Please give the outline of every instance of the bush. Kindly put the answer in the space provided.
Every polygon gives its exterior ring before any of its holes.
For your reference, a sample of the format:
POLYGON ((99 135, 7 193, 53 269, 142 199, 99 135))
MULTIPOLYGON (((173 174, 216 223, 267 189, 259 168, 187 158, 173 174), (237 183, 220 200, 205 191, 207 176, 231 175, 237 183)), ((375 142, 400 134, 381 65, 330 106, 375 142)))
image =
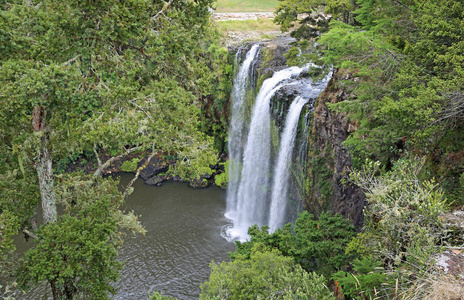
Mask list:
POLYGON ((363 230, 366 234, 357 237, 360 241, 352 241, 371 249, 374 253, 396 265, 400 264, 409 248, 413 246, 426 247, 439 242, 444 236, 439 215, 448 209, 442 191, 437 188, 437 184, 433 180, 421 181, 420 176, 422 162, 415 160, 409 160, 403 159, 398 162, 392 171, 384 173, 379 176, 375 176, 379 171, 380 163, 367 162, 361 171, 351 172, 350 177, 353 182, 365 190, 368 204, 364 210, 365 222, 363 230), (430 244, 430 239, 436 242, 430 244), (423 234, 418 236, 419 231, 423 234))
POLYGON ((341 215, 330 216, 328 212, 322 213, 317 221, 312 214, 305 211, 299 215, 292 233, 291 223, 271 234, 268 233, 268 227, 264 226, 260 230, 256 225, 249 228, 250 241, 242 243, 237 241, 237 251, 229 256, 233 259, 242 255, 249 258, 252 249, 255 244, 259 243, 270 249, 278 249, 283 255, 293 257, 307 271, 315 271, 328 277, 334 272, 344 267, 351 260, 351 255, 345 253, 345 247, 356 234, 355 228, 350 224, 349 220, 344 219, 341 215))
POLYGON ((223 165, 224 165, 224 172, 220 174, 215 176, 215 184, 220 187, 226 189, 228 184, 229 178, 228 173, 229 175, 229 160, 225 161, 227 162, 220 164, 223 165))
POLYGON ((231 262, 223 262, 219 265, 212 263, 211 266, 212 271, 209 281, 205 282, 201 287, 200 299, 208 300, 213 299, 314 299, 320 300, 325 299, 331 299, 331 293, 325 285, 325 280, 323 276, 312 273, 308 273, 299 266, 294 264, 293 258, 283 256, 277 249, 269 250, 258 243, 251 250, 250 258, 243 256, 237 256, 235 260, 231 262))
POLYGON ((379 295, 385 296, 385 290, 381 289, 387 282, 389 278, 382 267, 382 263, 374 261, 373 257, 371 256, 360 260, 358 259, 353 262, 354 273, 350 273, 339 271, 332 276, 332 279, 335 280, 342 289, 343 294, 350 299, 371 299, 381 296, 379 295))
POLYGON ((136 172, 137 168, 137 165, 140 160, 141 159, 135 158, 131 160, 124 161, 121 166, 121 170, 124 172, 136 172))

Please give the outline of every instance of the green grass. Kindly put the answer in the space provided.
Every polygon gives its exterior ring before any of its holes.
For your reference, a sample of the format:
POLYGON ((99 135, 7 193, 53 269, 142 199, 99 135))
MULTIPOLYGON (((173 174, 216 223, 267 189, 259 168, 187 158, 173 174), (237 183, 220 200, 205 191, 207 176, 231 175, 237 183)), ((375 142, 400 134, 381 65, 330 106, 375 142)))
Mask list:
POLYGON ((259 19, 257 20, 251 20, 239 21, 235 20, 227 21, 222 21, 216 22, 216 26, 217 25, 221 31, 235 31, 246 32, 255 31, 259 32, 278 31, 280 30, 280 27, 274 23, 273 23, 272 19, 259 19))
POLYGON ((279 0, 217 0, 217 7, 216 12, 273 12, 278 4, 279 0))

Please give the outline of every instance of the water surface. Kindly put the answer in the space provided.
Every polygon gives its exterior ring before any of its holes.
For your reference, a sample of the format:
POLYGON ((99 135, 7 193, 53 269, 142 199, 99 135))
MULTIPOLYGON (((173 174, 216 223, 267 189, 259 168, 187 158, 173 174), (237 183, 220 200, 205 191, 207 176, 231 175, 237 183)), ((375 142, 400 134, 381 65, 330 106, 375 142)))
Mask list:
MULTIPOLYGON (((225 203, 225 192, 216 187, 195 190, 182 183, 168 182, 159 187, 146 186, 142 181, 136 181, 134 193, 127 200, 127 207, 134 211, 136 215, 141 215, 140 220, 147 230, 146 236, 128 236, 123 247, 120 252, 120 258, 127 261, 121 273, 122 278, 118 284, 119 292, 116 299, 142 299, 151 291, 156 290, 161 291, 166 295, 175 296, 181 299, 197 299, 200 292, 199 285, 208 279, 210 271, 209 264, 212 260, 219 262, 227 259, 227 252, 234 251, 235 245, 225 240, 221 235, 221 228, 230 222, 224 217, 225 203)), ((121 182, 127 182, 127 178, 123 175, 121 182)))
MULTIPOLYGON (((134 185, 135 189, 126 202, 126 209, 134 212, 147 230, 146 236, 128 234, 119 253, 119 259, 125 261, 125 265, 120 274, 121 279, 115 284, 119 289, 118 293, 112 298, 128 300, 148 299, 148 294, 153 291, 159 291, 168 296, 173 296, 183 300, 198 299, 200 291, 199 285, 208 279, 210 271, 209 265, 212 260, 219 262, 228 259, 227 253, 235 250, 235 245, 229 242, 221 236, 221 231, 230 221, 224 217, 225 203, 225 192, 216 187, 195 190, 183 183, 173 182, 167 182, 160 187, 146 186, 142 180, 137 180, 134 185)), ((23 294, 17 295, 17 299, 51 299, 51 295, 49 285, 42 284, 23 294)), ((30 247, 32 243, 26 243, 23 237, 19 235, 15 242, 19 251, 23 252, 30 247)), ((132 178, 132 174, 121 174, 121 185, 127 184, 132 178)))

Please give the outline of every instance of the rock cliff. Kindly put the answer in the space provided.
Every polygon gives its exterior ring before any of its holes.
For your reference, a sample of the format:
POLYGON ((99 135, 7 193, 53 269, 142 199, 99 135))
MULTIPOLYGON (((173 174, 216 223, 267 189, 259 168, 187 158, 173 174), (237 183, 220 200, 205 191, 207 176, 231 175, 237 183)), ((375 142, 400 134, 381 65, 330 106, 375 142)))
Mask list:
POLYGON ((349 76, 336 70, 325 91, 320 95, 315 104, 315 109, 312 116, 309 140, 308 163, 306 189, 307 197, 304 205, 305 209, 316 215, 323 211, 328 210, 334 213, 339 213, 351 220, 354 225, 359 228, 362 226, 363 218, 362 212, 365 204, 364 194, 357 187, 345 182, 351 166, 351 158, 349 152, 343 145, 349 134, 356 130, 356 124, 350 121, 346 114, 332 111, 328 108, 327 103, 336 103, 347 100, 348 93, 337 83, 349 76))

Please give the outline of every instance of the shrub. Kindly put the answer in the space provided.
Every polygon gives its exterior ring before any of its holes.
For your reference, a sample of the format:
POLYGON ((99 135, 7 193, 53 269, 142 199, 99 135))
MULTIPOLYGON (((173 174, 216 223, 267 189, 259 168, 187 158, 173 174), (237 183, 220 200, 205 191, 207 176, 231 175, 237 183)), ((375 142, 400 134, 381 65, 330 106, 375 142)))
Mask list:
POLYGON ((215 176, 215 183, 216 185, 221 187, 222 188, 227 188, 227 187, 229 179, 228 173, 229 175, 229 160, 225 161, 227 162, 220 164, 223 165, 225 170, 224 172, 220 174, 215 176))
POLYGON ((420 176, 422 161, 402 159, 398 162, 392 171, 384 173, 379 176, 375 176, 379 171, 380 162, 367 162, 361 171, 354 171, 349 175, 352 181, 365 190, 368 205, 364 210, 365 222, 363 230, 368 234, 356 237, 362 240, 359 244, 364 244, 378 255, 398 265, 404 258, 407 249, 413 246, 425 247, 430 245, 430 239, 439 242, 444 236, 439 215, 448 209, 443 194, 433 180, 421 181, 420 176), (419 237, 418 232, 422 233, 419 237))
POLYGON ((140 160, 141 159, 135 158, 134 159, 125 161, 123 163, 121 166, 121 170, 124 172, 135 172, 137 169, 137 165, 140 160))
POLYGON ((278 249, 284 255, 293 257, 307 271, 315 271, 322 274, 327 277, 332 273, 344 267, 350 261, 351 255, 345 253, 345 248, 348 243, 356 234, 355 228, 350 224, 349 220, 344 219, 341 215, 330 216, 328 212, 322 213, 317 221, 312 214, 304 211, 299 216, 295 223, 293 235, 290 223, 270 234, 268 232, 268 227, 264 226, 260 230, 256 225, 249 228, 250 241, 242 243, 237 241, 237 251, 231 254, 231 258, 234 259, 242 255, 249 257, 252 249, 255 244, 259 243, 270 249, 278 249))
POLYGON ((231 262, 223 262, 219 265, 212 263, 211 266, 212 271, 209 280, 202 285, 201 290, 200 299, 208 300, 211 299, 278 299, 331 299, 331 293, 325 285, 325 280, 323 276, 312 273, 308 273, 299 266, 294 264, 293 258, 283 256, 277 249, 269 250, 258 243, 251 250, 250 258, 243 256, 237 256, 235 260, 231 262))

